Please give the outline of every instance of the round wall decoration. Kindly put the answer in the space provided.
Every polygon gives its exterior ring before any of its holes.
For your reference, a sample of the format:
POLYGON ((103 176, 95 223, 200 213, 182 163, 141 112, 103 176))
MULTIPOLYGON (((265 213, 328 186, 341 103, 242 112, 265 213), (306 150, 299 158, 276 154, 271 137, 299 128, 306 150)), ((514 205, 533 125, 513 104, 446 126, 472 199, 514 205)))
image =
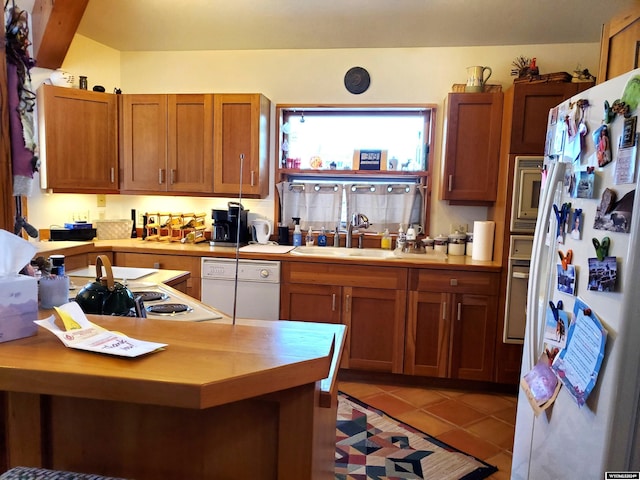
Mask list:
POLYGON ((345 75, 344 81, 346 89, 353 94, 360 94, 366 91, 370 84, 370 76, 366 69, 359 67, 354 67, 349 69, 345 75))

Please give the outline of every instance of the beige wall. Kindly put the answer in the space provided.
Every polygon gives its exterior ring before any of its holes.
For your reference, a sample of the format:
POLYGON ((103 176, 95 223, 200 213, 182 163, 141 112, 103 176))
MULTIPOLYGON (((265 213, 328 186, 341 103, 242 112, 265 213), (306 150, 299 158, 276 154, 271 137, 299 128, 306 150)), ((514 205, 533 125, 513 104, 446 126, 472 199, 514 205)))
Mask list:
MULTIPOLYGON (((486 207, 452 207, 438 200, 442 148, 443 101, 454 83, 465 83, 467 65, 488 65, 494 70, 489 83, 502 85, 504 91, 512 84, 511 64, 517 56, 536 57, 542 73, 574 70, 578 65, 593 72, 597 71, 599 44, 521 45, 516 46, 388 49, 279 50, 162 52, 116 52, 77 34, 62 68, 72 73, 89 77, 89 85, 102 84, 109 92, 118 85, 124 93, 257 92, 265 94, 274 104, 283 103, 430 103, 438 105, 433 172, 435 177, 430 231, 432 235, 448 231, 449 223, 466 223, 471 226, 474 220, 486 220, 486 207), (363 66, 371 75, 371 87, 362 95, 351 95, 343 85, 344 73, 353 66, 363 66)), ((48 228, 49 224, 67 222, 71 217, 70 211, 80 204, 91 211, 91 217, 128 218, 132 207, 139 212, 164 210, 177 211, 207 211, 213 208, 225 208, 227 199, 161 197, 108 195, 106 211, 98 211, 94 195, 43 195, 36 191, 30 201, 30 221, 39 228, 48 228)), ((273 186, 266 200, 242 200, 251 213, 273 218, 273 186)))

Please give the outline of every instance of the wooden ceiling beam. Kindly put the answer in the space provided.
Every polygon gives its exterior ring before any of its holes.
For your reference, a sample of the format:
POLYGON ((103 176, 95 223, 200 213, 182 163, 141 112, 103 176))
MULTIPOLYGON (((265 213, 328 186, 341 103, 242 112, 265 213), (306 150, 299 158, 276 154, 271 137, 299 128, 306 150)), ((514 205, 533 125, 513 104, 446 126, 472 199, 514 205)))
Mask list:
POLYGON ((78 26, 81 20, 89 0, 36 0, 33 7, 32 16, 32 31, 34 56, 37 66, 52 69, 58 69, 63 62, 78 26))

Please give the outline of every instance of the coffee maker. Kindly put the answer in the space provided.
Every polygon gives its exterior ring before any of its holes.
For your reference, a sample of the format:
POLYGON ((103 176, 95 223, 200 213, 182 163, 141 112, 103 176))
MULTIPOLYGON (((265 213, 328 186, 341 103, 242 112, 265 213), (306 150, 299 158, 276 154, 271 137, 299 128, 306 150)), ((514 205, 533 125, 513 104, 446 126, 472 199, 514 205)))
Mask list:
POLYGON ((237 202, 229 202, 227 210, 212 209, 212 216, 213 221, 212 228, 212 235, 210 244, 214 246, 233 246, 247 244, 249 239, 249 229, 247 219, 248 210, 245 210, 241 204, 237 202))

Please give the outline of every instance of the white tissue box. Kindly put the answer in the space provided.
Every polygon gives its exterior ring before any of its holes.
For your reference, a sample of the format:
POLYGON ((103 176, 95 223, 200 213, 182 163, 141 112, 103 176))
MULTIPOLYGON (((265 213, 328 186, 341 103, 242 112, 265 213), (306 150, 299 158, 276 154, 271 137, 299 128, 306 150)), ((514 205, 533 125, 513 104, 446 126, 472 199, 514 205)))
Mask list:
POLYGON ((37 330, 37 325, 33 322, 38 319, 38 290, 37 281, 35 277, 17 274, 8 276, 0 277, 0 342, 4 342, 35 335, 37 330))

